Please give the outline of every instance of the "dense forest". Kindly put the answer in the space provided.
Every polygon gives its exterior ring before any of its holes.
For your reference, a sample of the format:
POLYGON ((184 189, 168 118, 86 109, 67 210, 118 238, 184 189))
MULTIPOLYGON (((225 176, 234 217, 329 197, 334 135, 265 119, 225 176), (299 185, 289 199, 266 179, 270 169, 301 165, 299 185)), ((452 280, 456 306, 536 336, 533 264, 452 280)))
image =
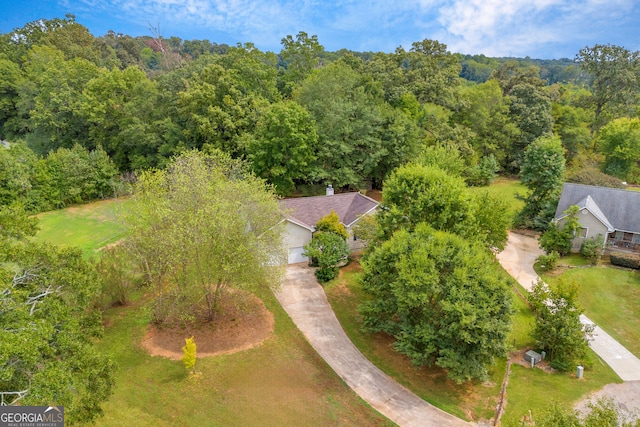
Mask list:
POLYGON ((63 19, 39 20, 0 36, 0 137, 10 149, 0 149, 0 205, 19 201, 30 213, 121 193, 140 170, 163 167, 171 157, 187 150, 220 151, 248 161, 256 174, 273 184, 280 196, 310 192, 329 183, 339 189, 379 188, 392 170, 424 154, 427 147, 443 147, 464 162, 463 176, 469 185, 485 185, 497 174, 518 175, 526 148, 538 138, 554 136, 561 141, 568 167, 566 180, 619 187, 621 182, 640 183, 639 54, 611 44, 583 48, 574 59, 548 60, 501 58, 452 54, 442 42, 430 40, 415 41, 408 50, 398 47, 394 53, 338 51, 326 52, 317 37, 302 33, 284 36, 280 53, 262 52, 250 43, 236 46, 154 35, 134 38, 112 32, 96 38, 70 14, 63 19))

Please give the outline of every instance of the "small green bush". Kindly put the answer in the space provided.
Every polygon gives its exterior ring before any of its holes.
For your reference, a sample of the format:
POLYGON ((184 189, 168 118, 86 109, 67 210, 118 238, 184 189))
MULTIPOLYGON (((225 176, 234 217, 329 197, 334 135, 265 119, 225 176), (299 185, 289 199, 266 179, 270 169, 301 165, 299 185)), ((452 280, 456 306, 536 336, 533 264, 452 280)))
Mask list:
POLYGON ((536 260, 540 267, 544 271, 549 271, 554 269, 558 266, 560 257, 559 253, 556 251, 552 251, 547 255, 540 255, 536 260))
POLYGON ((590 261, 592 265, 596 265, 600 261, 602 254, 602 248, 604 240, 601 234, 595 238, 591 238, 584 240, 581 246, 580 251, 581 255, 590 261))
POLYGON ((640 269, 640 256, 626 253, 618 252, 613 252, 610 256, 611 263, 618 266, 635 269, 640 269))

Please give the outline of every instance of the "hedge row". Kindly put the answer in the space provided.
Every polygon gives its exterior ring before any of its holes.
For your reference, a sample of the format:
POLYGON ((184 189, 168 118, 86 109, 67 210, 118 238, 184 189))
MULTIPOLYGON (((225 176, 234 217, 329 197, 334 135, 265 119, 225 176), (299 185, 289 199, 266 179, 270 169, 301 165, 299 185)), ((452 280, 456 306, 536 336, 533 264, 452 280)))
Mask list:
POLYGON ((611 253, 610 258, 612 264, 619 266, 636 269, 640 269, 640 256, 636 255, 618 252, 613 252, 615 253, 611 253))

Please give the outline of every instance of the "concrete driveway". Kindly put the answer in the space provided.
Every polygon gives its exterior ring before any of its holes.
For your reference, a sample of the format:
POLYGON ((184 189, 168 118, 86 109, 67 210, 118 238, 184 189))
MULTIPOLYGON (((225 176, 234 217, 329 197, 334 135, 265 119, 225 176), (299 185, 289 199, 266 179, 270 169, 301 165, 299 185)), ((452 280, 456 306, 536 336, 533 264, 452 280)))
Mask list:
POLYGON ((368 361, 353 344, 346 335, 330 306, 323 289, 318 283, 311 268, 304 264, 294 264, 287 267, 285 282, 276 295, 281 305, 317 352, 346 383, 352 389, 362 398, 382 414, 400 426, 453 427, 473 425, 443 411, 426 402, 396 382, 368 361))

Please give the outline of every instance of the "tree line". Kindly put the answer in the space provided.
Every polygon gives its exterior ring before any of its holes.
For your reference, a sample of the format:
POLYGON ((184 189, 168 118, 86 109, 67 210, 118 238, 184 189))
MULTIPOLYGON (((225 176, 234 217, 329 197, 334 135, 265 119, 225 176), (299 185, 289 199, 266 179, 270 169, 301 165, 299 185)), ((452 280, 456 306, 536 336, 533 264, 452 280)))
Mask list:
POLYGON ((578 51, 574 60, 542 61, 464 56, 450 53, 442 42, 426 39, 390 53, 327 52, 316 37, 302 32, 284 37, 280 53, 262 52, 250 43, 230 46, 155 36, 135 38, 111 32, 97 39, 71 15, 63 19, 36 21, 0 37, 0 137, 14 142, 23 140, 38 157, 79 145, 90 152, 103 149, 120 173, 164 167, 172 156, 190 149, 217 149, 250 162, 255 173, 273 184, 280 196, 330 183, 339 189, 379 188, 392 170, 421 154, 428 147, 445 147, 458 153, 464 161, 463 177, 472 185, 486 184, 496 173, 519 174, 527 146, 540 137, 558 136, 568 167, 568 178, 587 183, 638 182, 640 141, 635 132, 638 118, 638 53, 614 45, 598 45, 578 51), (485 64, 482 79, 469 70, 478 64, 485 64))

